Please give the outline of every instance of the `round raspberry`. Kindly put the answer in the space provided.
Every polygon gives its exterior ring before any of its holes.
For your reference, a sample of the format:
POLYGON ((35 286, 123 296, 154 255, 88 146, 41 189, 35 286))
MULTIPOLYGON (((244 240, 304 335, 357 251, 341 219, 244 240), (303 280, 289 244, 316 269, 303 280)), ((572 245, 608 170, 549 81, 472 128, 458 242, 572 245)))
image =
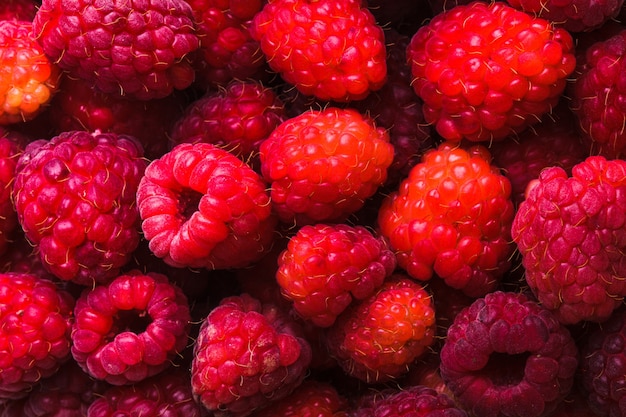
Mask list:
POLYGON ((269 406, 253 414, 254 417, 296 417, 309 416, 314 417, 345 417, 343 411, 347 409, 347 400, 339 394, 336 388, 328 382, 324 382, 313 379, 307 379, 300 386, 296 388, 292 394, 280 400, 272 402, 269 406))
POLYGON ((293 302, 295 310, 304 318, 321 327, 330 327, 336 319, 354 300, 361 300, 370 296, 394 270, 396 265, 395 255, 387 246, 385 240, 361 226, 315 224, 304 226, 291 237, 287 247, 279 256, 276 278, 284 296, 293 302))
POLYGON ((209 313, 202 325, 195 344, 191 370, 192 391, 197 401, 204 405, 215 417, 242 417, 250 415, 254 410, 259 409, 288 396, 302 383, 311 359, 311 349, 308 343, 299 336, 299 332, 293 321, 286 317, 274 306, 262 303, 246 294, 224 298, 218 306, 209 313))
POLYGON ((184 0, 118 1, 78 0, 74 1, 56 0, 43 0, 33 20, 33 32, 48 57, 71 75, 88 81, 101 91, 107 93, 119 94, 144 100, 166 97, 176 89, 181 90, 191 85, 194 79, 194 71, 188 54, 197 49, 199 42, 190 6, 184 0))
POLYGON ((0 20, 0 125, 19 123, 32 119, 41 112, 44 107, 48 103, 59 88, 60 68, 46 56, 32 33, 32 25, 30 21, 14 20, 0 20))
POLYGON ((325 100, 347 101, 362 99, 370 93, 382 87, 386 80, 386 50, 383 29, 376 24, 374 16, 363 4, 361 0, 326 0, 314 1, 292 0, 270 0, 254 17, 250 31, 254 39, 258 41, 271 69, 277 72, 288 83, 296 87, 301 93, 325 100))
POLYGON ((423 110, 426 121, 435 125, 437 132, 445 139, 457 142, 464 138, 473 141, 501 140, 514 133, 518 133, 537 121, 557 104, 566 86, 566 79, 574 71, 575 63, 573 39, 567 31, 561 28, 554 28, 550 22, 515 9, 502 2, 489 2, 475 1, 465 5, 460 5, 437 15, 414 34, 408 47, 407 54, 414 78, 412 85, 416 92, 424 101, 423 110))
POLYGON ((91 289, 85 289, 76 302, 71 337, 72 341, 71 354, 83 370, 94 378, 116 385, 123 385, 141 381, 170 367, 173 360, 186 346, 191 317, 187 299, 179 288, 169 282, 166 276, 158 273, 142 273, 138 271, 132 271, 124 275, 120 275, 108 284, 98 285, 91 289))
POLYGON ((512 225, 512 236, 521 254, 527 283, 542 305, 553 311, 560 321, 567 324, 574 324, 584 320, 593 321, 605 321, 621 303, 626 293, 626 283, 621 277, 626 276, 626 266, 623 255, 626 243, 626 160, 608 160, 600 156, 592 156, 573 167, 571 177, 560 167, 546 168, 529 187, 526 200, 519 207, 512 225))
POLYGON ((401 376, 406 373, 413 361, 425 353, 429 347, 433 344, 436 332, 435 312, 430 293, 419 284, 405 275, 399 274, 389 278, 369 297, 348 307, 328 330, 328 348, 331 355, 337 359, 340 365, 347 374, 369 383, 385 382, 401 376))
POLYGON ((62 133, 48 141, 41 140, 30 143, 18 161, 12 193, 18 219, 28 239, 37 247, 43 263, 58 278, 89 286, 112 279, 127 261, 139 242, 139 215, 135 200, 137 187, 146 165, 142 148, 136 140, 130 136, 93 132, 71 131, 62 133))
POLYGON ((491 162, 488 150, 477 144, 465 150, 450 142, 444 142, 438 148, 427 151, 419 164, 413 167, 408 178, 401 183, 399 189, 385 198, 379 210, 378 223, 382 235, 389 239, 390 245, 396 252, 398 264, 415 279, 428 280, 435 274, 452 287, 460 290, 472 297, 481 296, 493 290, 510 266, 510 257, 514 248, 511 242, 510 229, 514 214, 510 182, 491 162))
POLYGON ((53 375, 70 356, 70 330, 72 323, 72 312, 74 301, 70 294, 57 288, 52 282, 30 274, 16 273, 1 273, 0 278, 0 370, 0 400, 13 399, 27 396, 30 390, 42 379, 53 375))
POLYGON ((329 107, 323 110, 311 110, 289 119, 279 125, 261 145, 260 150, 261 169, 264 177, 271 186, 272 205, 283 223, 301 225, 322 222, 340 222, 361 208, 367 198, 371 197, 387 178, 387 170, 393 160, 394 152, 386 131, 374 125, 373 121, 354 110, 329 107))
POLYGON ((225 150, 208 143, 184 143, 177 146, 160 158, 151 162, 141 180, 137 193, 137 202, 142 222, 141 227, 153 253, 171 266, 216 269, 226 269, 246 266, 260 259, 271 246, 275 236, 276 219, 271 212, 270 198, 261 177, 244 162, 225 150))
POLYGON ((485 416, 536 417, 549 415, 571 389, 578 364, 578 349, 568 329, 559 323, 551 312, 520 293, 495 291, 475 301, 458 315, 449 329, 441 353, 441 375, 459 403, 472 415, 485 416))

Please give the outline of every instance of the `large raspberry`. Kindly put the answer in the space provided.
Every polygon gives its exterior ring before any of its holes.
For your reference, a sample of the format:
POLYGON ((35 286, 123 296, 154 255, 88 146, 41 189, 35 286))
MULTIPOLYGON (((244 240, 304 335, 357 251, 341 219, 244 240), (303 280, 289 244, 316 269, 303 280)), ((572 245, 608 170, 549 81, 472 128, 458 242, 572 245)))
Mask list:
POLYGON ((386 80, 386 56, 383 29, 377 25, 374 17, 361 0, 322 0, 318 1, 296 0, 270 0, 254 17, 251 29, 252 37, 259 41, 270 67, 281 75, 286 82, 294 86, 303 94, 317 97, 323 100, 345 101, 362 99, 370 93, 382 87, 386 80))
POLYGON ((526 200, 519 207, 512 225, 512 234, 521 254, 527 283, 540 302, 549 310, 553 310, 561 322, 572 325, 583 320, 605 321, 626 295, 626 283, 622 278, 626 273, 626 260, 623 255, 626 248, 626 160, 608 160, 600 156, 592 156, 573 167, 571 177, 561 167, 546 168, 529 187, 526 200))
POLYGON ((218 306, 211 311, 203 323, 196 341, 192 363, 192 390, 197 400, 212 412, 214 417, 242 417, 250 415, 255 410, 266 406, 287 396, 302 383, 311 359, 311 349, 308 343, 299 335, 299 331, 292 321, 273 305, 264 304, 246 294, 224 298, 218 306))
POLYGON ((30 143, 18 161, 12 194, 19 221, 28 239, 38 248, 40 256, 45 266, 60 279, 73 281, 80 284, 91 285, 112 279, 127 261, 139 242, 139 215, 135 200, 137 188, 146 165, 141 146, 133 137, 108 133, 70 131, 64 132, 48 141, 41 140, 30 143))
POLYGON ((209 143, 184 143, 176 146, 162 157, 151 162, 141 180, 137 194, 137 202, 142 222, 142 230, 154 254, 172 266, 217 269, 225 269, 246 266, 262 257, 269 250, 274 239, 276 222, 265 183, 255 171, 243 161, 227 151, 209 143))
POLYGON ((441 374, 448 387, 462 406, 472 415, 487 417, 536 417, 549 415, 570 391, 578 365, 578 349, 573 338, 566 327, 559 323, 551 312, 520 293, 495 291, 475 301, 458 315, 449 329, 441 353, 441 374))
POLYGON ((413 167, 408 178, 403 181, 398 189, 384 200, 378 214, 378 223, 382 234, 389 239, 391 247, 396 251, 399 265, 413 277, 420 280, 428 280, 436 275, 452 287, 461 290, 471 297, 481 296, 494 289, 501 278, 510 266, 509 258, 514 248, 510 239, 510 228, 514 214, 510 183, 497 167, 490 164, 490 155, 486 148, 476 144, 467 150, 445 141, 440 146, 425 153, 421 162, 413 167))
POLYGON ((47 56, 70 74, 90 82, 103 92, 126 95, 141 99, 163 98, 177 89, 181 90, 191 85, 195 76, 189 55, 199 47, 199 40, 195 31, 195 24, 190 6, 184 0, 119 1, 78 0, 74 1, 56 0, 43 0, 33 20, 33 31, 47 56))
POLYGON ((549 112, 558 102, 566 86, 566 79, 574 71, 575 63, 573 38, 565 29, 553 27, 550 22, 515 9, 502 2, 489 2, 475 1, 465 5, 460 5, 437 15, 413 35, 406 54, 414 76, 413 87, 424 102, 423 109, 426 121, 434 124, 437 131, 445 140, 458 141, 464 138, 474 141, 500 140, 537 122, 542 115, 549 112))

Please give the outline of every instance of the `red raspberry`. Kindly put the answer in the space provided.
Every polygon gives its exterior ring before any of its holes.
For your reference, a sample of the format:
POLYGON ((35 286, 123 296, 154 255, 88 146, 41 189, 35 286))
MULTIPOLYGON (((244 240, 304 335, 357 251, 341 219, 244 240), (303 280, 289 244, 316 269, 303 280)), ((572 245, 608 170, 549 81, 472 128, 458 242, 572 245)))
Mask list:
POLYGON ((264 304, 246 294, 224 298, 208 315, 202 325, 195 346, 191 370, 192 390, 197 401, 204 405, 215 417, 242 417, 250 415, 254 410, 262 408, 291 394, 302 382, 311 359, 311 349, 307 342, 299 336, 299 332, 292 321, 272 305, 264 304))
POLYGON ((32 21, 36 12, 37 1, 33 0, 5 0, 0 3, 0 20, 13 20, 32 21))
POLYGON ((46 56, 32 33, 32 25, 30 21, 10 20, 0 20, 0 125, 18 123, 33 119, 49 102, 59 87, 60 71, 59 67, 46 56))
POLYGON ((315 224, 301 227, 291 238, 286 249, 279 255, 276 279, 282 290, 283 295, 294 303, 295 310, 304 318, 321 327, 330 327, 337 317, 355 300, 362 300, 372 295, 394 271, 396 264, 395 256, 383 239, 361 226, 315 224))
POLYGON ((109 133, 71 131, 62 133, 48 141, 44 140, 36 141, 28 145, 18 162, 12 193, 19 221, 28 239, 37 247, 43 263, 56 277, 85 285, 91 285, 112 279, 127 261, 139 242, 139 215, 135 200, 137 187, 146 165, 141 145, 133 137, 109 133))
POLYGON ((77 0, 68 2, 64 0, 43 0, 33 20, 33 31, 47 56, 74 77, 85 79, 105 93, 119 94, 144 100, 166 97, 176 89, 181 90, 191 85, 194 79, 194 70, 188 55, 199 47, 192 10, 184 0, 120 1, 77 0))
POLYGON ((376 24, 375 18, 360 0, 325 0, 315 1, 293 0, 269 0, 260 12, 256 14, 250 30, 254 39, 258 40, 270 67, 288 83, 295 86, 301 93, 325 100, 347 101, 361 99, 383 86, 386 80, 386 52, 383 29, 376 24))
POLYGON ((578 349, 568 329, 559 323, 551 312, 520 293, 495 291, 475 301, 458 315, 449 329, 441 353, 441 375, 459 403, 472 415, 483 416, 537 417, 549 415, 570 391, 578 364, 578 349))
POLYGON ((387 178, 387 170, 393 159, 393 149, 386 131, 374 125, 373 121, 354 110, 329 107, 323 110, 311 110, 289 119, 279 125, 261 145, 260 150, 261 169, 264 177, 271 186, 272 205, 283 223, 301 225, 322 222, 340 222, 361 208, 367 198, 371 197, 387 178))
POLYGON ((57 289, 52 282, 30 274, 14 273, 1 273, 0 278, 0 370, 0 401, 25 397, 29 392, 41 379, 53 376, 70 356, 70 333, 74 299, 67 292, 57 289))
POLYGON ((437 15, 413 35, 407 51, 407 57, 411 65, 414 78, 412 86, 424 102, 423 109, 426 121, 435 125, 437 132, 445 139, 457 142, 464 138, 473 141, 501 140, 513 133, 521 132, 555 107, 566 86, 566 79, 574 71, 575 63, 573 39, 567 31, 561 28, 554 28, 550 22, 515 9, 502 2, 488 2, 477 1, 464 5, 460 5, 437 15))
POLYGON ((399 189, 385 198, 379 211, 378 222, 382 235, 387 237, 398 258, 398 265, 407 271, 415 279, 428 280, 435 274, 452 287, 460 290, 472 297, 481 296, 493 290, 510 266, 509 258, 513 251, 510 235, 510 227, 515 213, 510 196, 511 189, 510 182, 496 167, 490 164, 490 155, 486 148, 476 144, 467 150, 445 141, 438 148, 425 152, 421 162, 412 168, 408 178, 401 183, 399 189))
POLYGON ((512 225, 512 236, 521 254, 527 283, 537 298, 547 309, 552 310, 561 322, 573 325, 583 320, 594 321, 605 321, 626 295, 626 283, 621 277, 626 276, 626 266, 623 255, 626 243, 626 160, 608 160, 600 156, 592 156, 573 167, 571 177, 560 167, 546 168, 530 186, 526 200, 520 205, 512 225))
POLYGON ((274 239, 276 221, 271 212, 270 198, 261 177, 244 162, 225 150, 208 143, 182 143, 160 158, 151 162, 141 180, 137 193, 137 205, 141 216, 143 233, 153 253, 171 266, 216 269, 226 269, 246 266, 260 259, 270 247, 274 239))
POLYGON ((123 385, 141 381, 170 367, 173 359, 185 348, 188 342, 187 337, 191 319, 187 299, 179 288, 169 282, 166 276, 158 273, 142 273, 138 271, 132 271, 124 275, 120 275, 108 284, 85 289, 76 302, 74 312, 75 318, 72 328, 72 355, 83 370, 94 378, 116 385, 123 385))
POLYGON ((424 354, 433 343, 436 331, 435 311, 430 294, 420 285, 407 276, 399 274, 391 277, 369 298, 353 304, 340 315, 328 331, 328 345, 330 354, 337 359, 340 365, 347 374, 369 383, 385 382, 405 374, 414 360, 424 354))

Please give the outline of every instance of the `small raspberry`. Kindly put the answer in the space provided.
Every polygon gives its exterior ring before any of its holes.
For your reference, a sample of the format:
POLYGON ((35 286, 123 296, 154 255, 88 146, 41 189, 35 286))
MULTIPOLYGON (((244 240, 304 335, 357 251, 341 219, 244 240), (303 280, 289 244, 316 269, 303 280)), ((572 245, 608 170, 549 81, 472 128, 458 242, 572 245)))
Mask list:
POLYGON ((444 139, 457 142, 464 138, 473 141, 501 140, 514 133, 518 133, 536 122, 557 104, 566 86, 566 79, 575 69, 574 44, 571 34, 561 28, 554 28, 550 22, 515 9, 502 2, 489 2, 475 1, 465 5, 460 5, 438 14, 414 34, 408 47, 407 54, 414 78, 412 85, 416 92, 424 101, 423 110, 426 121, 435 125, 436 130, 444 139))
POLYGON ((72 343, 71 354, 84 371, 94 378, 116 385, 130 384, 141 381, 170 367, 174 358, 185 348, 188 342, 187 337, 191 319, 187 299, 179 288, 169 282, 166 276, 158 273, 142 273, 138 271, 133 271, 119 276, 108 284, 85 289, 77 299, 74 311, 75 318, 71 335, 72 343))
POLYGON ((321 327, 330 327, 337 317, 355 300, 362 300, 372 295, 394 271, 396 264, 395 256, 383 239, 361 226, 315 224, 304 226, 291 237, 287 247, 279 256, 276 278, 284 296, 293 302, 295 310, 304 318, 321 327))
POLYGON ((224 298, 220 304, 209 313, 202 325, 195 345, 191 371, 192 390, 197 401, 204 405, 215 417, 242 417, 250 415, 253 411, 269 405, 291 394, 302 382, 311 359, 311 349, 307 342, 299 336, 299 332, 292 321, 272 305, 264 304, 246 294, 224 298))
POLYGON ((370 93, 382 87, 386 80, 386 52, 383 29, 376 24, 374 16, 363 4, 361 0, 325 0, 315 1, 293 0, 270 0, 254 17, 251 29, 252 37, 258 41, 271 69, 280 74, 284 81, 296 87, 301 93, 325 100, 347 101, 362 99, 370 93))
POLYGON ((184 143, 176 146, 162 157, 151 162, 147 168, 137 190, 137 202, 142 222, 141 227, 153 253, 171 266, 216 269, 226 269, 246 266, 260 259, 270 247, 275 237, 276 220, 271 212, 272 208, 266 185, 258 174, 244 162, 225 150, 208 143, 184 143))
POLYGON ((510 237, 510 227, 515 213, 511 199, 511 185, 507 178, 494 166, 490 164, 490 155, 486 148, 476 144, 466 150, 451 142, 444 142, 438 148, 427 151, 419 164, 415 165, 407 178, 400 184, 399 189, 385 198, 379 210, 378 219, 381 234, 388 239, 398 258, 398 265, 407 271, 414 279, 429 280, 435 274, 452 287, 460 290, 472 297, 481 296, 493 290, 510 265, 509 259, 514 249, 510 237))
POLYGON ((526 281, 534 294, 545 308, 553 311, 560 321, 566 324, 574 324, 584 320, 604 322, 621 303, 626 293, 626 283, 621 277, 626 276, 626 263, 623 256, 626 241, 626 160, 608 160, 600 156, 592 156, 573 167, 571 177, 561 167, 546 168, 529 187, 526 200, 522 202, 515 216, 512 226, 512 235, 522 257, 526 281))
POLYGON ((404 275, 399 274, 388 278, 376 292, 368 298, 353 304, 342 313, 328 331, 328 345, 330 354, 337 359, 340 365, 347 374, 369 383, 385 382, 401 376, 407 372, 413 361, 425 353, 433 343, 436 331, 435 311, 430 294, 418 283, 404 275))
POLYGON ((449 329, 441 353, 441 375, 459 403, 472 415, 483 416, 534 417, 549 415, 562 401, 572 387, 578 364, 578 349, 568 329, 559 323, 551 312, 520 293, 495 291, 475 301, 458 315, 449 329))
POLYGON ((283 223, 301 225, 322 222, 339 222, 361 208, 367 198, 371 197, 387 178, 387 170, 393 160, 393 149, 386 131, 374 125, 373 121, 354 110, 329 107, 323 110, 311 110, 289 119, 279 125, 261 145, 260 150, 261 170, 266 181, 271 184, 272 205, 283 223))
POLYGON ((83 285, 91 285, 112 279, 127 261, 139 242, 139 215, 135 200, 137 187, 146 165, 142 148, 136 140, 129 136, 95 132, 69 131, 54 137, 50 140, 41 140, 30 143, 18 161, 12 193, 18 219, 28 239, 37 247, 43 263, 54 275, 63 280, 70 280, 83 285))
POLYGON ((199 40, 196 34, 192 11, 184 0, 118 1, 78 0, 69 2, 64 0, 43 0, 33 20, 33 31, 47 56, 72 76, 89 81, 101 91, 107 93, 119 94, 144 100, 165 97, 174 91, 187 88, 194 80, 194 70, 188 55, 199 47, 199 40))
POLYGON ((12 20, 0 20, 0 125, 4 125, 18 123, 33 119, 49 102, 58 89, 61 72, 57 64, 44 55, 43 51, 32 33, 32 25, 30 21, 12 20))
POLYGON ((58 289, 52 282, 30 274, 14 273, 1 273, 0 278, 0 370, 0 401, 25 397, 34 386, 43 378, 49 377, 56 373, 64 362, 70 358, 70 331, 72 323, 72 310, 75 302, 69 293, 58 289))

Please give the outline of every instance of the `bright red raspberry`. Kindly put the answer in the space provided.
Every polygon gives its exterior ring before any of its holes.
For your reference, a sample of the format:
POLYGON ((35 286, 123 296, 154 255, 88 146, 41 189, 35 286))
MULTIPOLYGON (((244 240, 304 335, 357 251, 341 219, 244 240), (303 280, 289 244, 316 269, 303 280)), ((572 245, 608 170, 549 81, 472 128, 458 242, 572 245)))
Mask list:
POLYGON ((448 331, 441 353, 441 375, 459 403, 472 415, 484 416, 536 417, 549 415, 563 400, 573 385, 578 363, 578 349, 573 338, 567 328, 559 322, 549 310, 520 293, 496 291, 477 299, 457 316, 448 331))
POLYGON ((243 161, 227 151, 209 143, 184 143, 177 146, 160 158, 151 162, 147 168, 137 190, 137 202, 142 222, 141 227, 153 253, 171 266, 216 269, 226 269, 246 266, 260 259, 270 247, 275 237, 276 223, 266 185, 258 174, 243 161))
POLYGON ((131 271, 126 274, 118 276, 108 284, 98 285, 92 288, 86 288, 76 301, 71 337, 72 341, 71 354, 84 371, 94 378, 115 385, 123 385, 137 382, 159 373, 171 366, 174 359, 188 344, 188 335, 191 318, 187 299, 180 289, 168 281, 167 276, 157 273, 142 273, 138 271, 131 271))
POLYGON ((514 133, 519 133, 552 109, 558 102, 566 86, 567 78, 575 69, 574 45, 572 37, 565 29, 555 27, 548 21, 515 9, 502 2, 475 1, 466 5, 460 5, 437 15, 414 34, 407 50, 407 55, 414 78, 412 86, 424 102, 423 109, 426 121, 435 125, 436 130, 444 139, 457 142, 464 138, 473 141, 501 140, 514 133))
POLYGON ((202 325, 195 344, 191 370, 192 391, 197 401, 204 405, 215 417, 244 417, 289 395, 302 383, 311 359, 311 347, 300 335, 295 323, 274 306, 262 303, 246 294, 224 298, 208 315, 202 325))
POLYGON ((164 97, 176 90, 182 90, 191 85, 195 76, 189 55, 199 47, 192 10, 184 0, 120 1, 76 0, 43 0, 33 20, 33 32, 48 57, 71 75, 88 81, 101 91, 145 100, 164 97))
POLYGON ((609 318, 614 309, 620 306, 626 293, 626 283, 621 277, 626 276, 626 266, 623 255, 626 245, 626 160, 608 160, 600 156, 592 156, 572 168, 572 174, 568 175, 563 168, 553 167, 543 170, 538 178, 529 187, 526 200, 522 202, 515 216, 512 226, 512 236, 521 254, 527 283, 542 305, 553 311, 560 321, 567 324, 573 324, 582 321, 603 321, 609 318))
POLYGON ((69 293, 58 289, 52 282, 31 274, 15 273, 1 273, 0 278, 0 370, 0 401, 25 397, 41 379, 49 377, 56 373, 64 362, 70 358, 70 332, 72 324, 72 310, 74 306, 74 300, 69 293))
POLYGON ((493 290, 510 266, 510 257, 514 248, 511 242, 510 229, 515 212, 511 198, 511 186, 508 180, 490 161, 488 149, 476 144, 466 150, 451 142, 444 142, 438 148, 427 151, 419 164, 415 165, 407 178, 400 184, 399 189, 385 198, 379 210, 378 223, 382 235, 389 239, 390 245, 396 252, 398 264, 414 278, 422 281, 429 280, 435 275, 442 279, 450 286, 460 290, 472 297, 481 296, 493 290))
POLYGON ((374 17, 361 0, 324 0, 316 1, 294 0, 270 0, 254 17, 251 29, 252 37, 258 41, 271 69, 278 73, 284 81, 296 87, 301 93, 324 100, 348 101, 361 99, 383 86, 386 80, 386 50, 383 30, 376 22, 374 17))
POLYGON ((373 295, 348 307, 328 330, 328 346, 331 356, 335 357, 345 373, 368 383, 386 382, 404 375, 415 360, 425 353, 434 342, 436 333, 435 310, 430 293, 420 284, 401 273, 387 279, 373 295))
POLYGON ((260 150, 261 167, 264 178, 271 186, 272 205, 283 223, 301 225, 322 222, 340 222, 361 208, 367 198, 371 197, 387 179, 387 170, 393 161, 394 153, 388 134, 385 130, 376 126, 372 120, 352 109, 340 109, 336 107, 329 107, 323 110, 311 110, 289 119, 279 125, 261 145, 260 150))
POLYGON ((330 327, 337 317, 355 300, 362 300, 372 295, 393 272, 396 266, 395 255, 388 247, 384 239, 362 226, 316 224, 304 226, 291 237, 287 247, 279 256, 276 278, 284 296, 293 302, 295 310, 304 318, 321 327, 330 327))
POLYGON ((32 33, 33 26, 30 21, 14 20, 0 20, 0 125, 19 123, 33 119, 49 102, 58 89, 61 72, 58 65, 46 56, 32 33))
POLYGON ((253 414, 253 417, 300 417, 304 416, 327 417, 346 417, 345 411, 348 407, 348 402, 346 398, 339 394, 336 388, 328 382, 324 382, 313 379, 307 379, 300 386, 296 388, 292 394, 280 400, 272 402, 270 405, 253 414))

